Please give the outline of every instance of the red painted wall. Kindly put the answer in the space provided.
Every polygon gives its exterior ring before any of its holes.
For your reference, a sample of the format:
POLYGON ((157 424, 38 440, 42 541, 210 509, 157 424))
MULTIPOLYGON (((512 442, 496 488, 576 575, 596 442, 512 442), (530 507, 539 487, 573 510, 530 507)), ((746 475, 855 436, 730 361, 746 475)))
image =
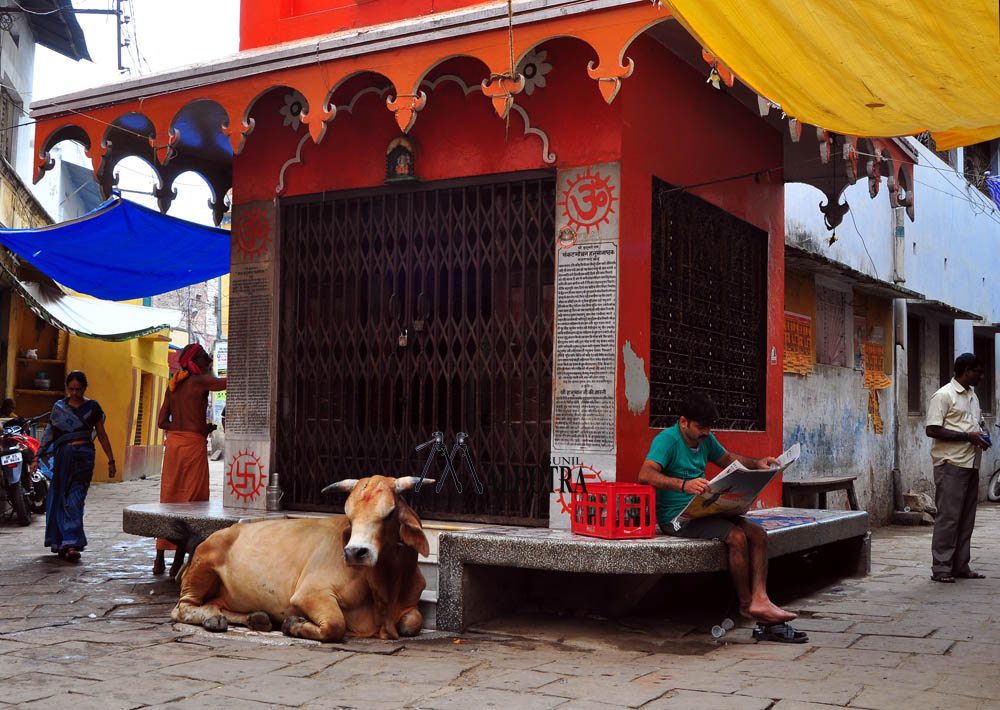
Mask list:
MULTIPOLYGON (((442 82, 434 92, 424 87, 429 97, 408 136, 417 144, 416 173, 426 181, 475 175, 572 166, 618 159, 621 154, 621 104, 607 105, 586 72, 587 62, 597 58, 590 48, 578 40, 563 38, 543 44, 557 60, 547 78, 547 87, 516 99, 528 113, 532 125, 543 129, 550 138, 549 150, 558 156, 555 165, 542 161, 542 141, 534 135, 524 135, 524 123, 520 115, 511 111, 509 124, 498 117, 477 85, 489 72, 477 59, 459 58, 442 63, 430 75, 431 81, 444 74, 458 75, 475 88, 467 97, 455 82, 442 82)), ((385 177, 385 152, 390 141, 401 135, 392 113, 386 108, 385 97, 370 92, 358 99, 352 113, 339 108, 320 145, 307 138, 301 149, 302 163, 290 166, 285 173, 286 197, 320 192, 382 185, 385 177)), ((279 111, 289 90, 280 88, 260 99, 251 112, 256 124, 242 153, 234 158, 234 200, 238 203, 274 198, 280 167, 294 155, 305 128, 296 133, 283 125, 279 111)), ((345 107, 360 90, 373 84, 366 76, 364 81, 351 81, 333 95, 332 103, 345 107)))
POLYGON ((483 3, 480 0, 241 0, 240 35, 240 49, 243 50, 327 34, 349 29, 374 25, 437 13, 483 3))
MULTIPOLYGON (((542 143, 536 136, 524 136, 522 117, 512 112, 508 128, 478 89, 466 97, 455 83, 444 83, 432 91, 410 134, 417 145, 416 172, 424 181, 524 170, 579 166, 622 159, 622 186, 618 409, 618 480, 633 481, 657 431, 649 427, 648 408, 637 416, 628 410, 620 351, 627 340, 649 370, 651 186, 653 175, 676 185, 687 185, 782 165, 782 137, 732 98, 707 86, 704 77, 654 41, 640 37, 627 53, 637 67, 611 107, 603 102, 595 82, 586 76, 587 61, 596 58, 588 45, 564 37, 544 44, 554 65, 545 89, 516 97, 535 125, 548 133, 558 163, 549 165, 542 161, 542 143)), ((381 185, 385 176, 385 148, 400 132, 383 96, 367 94, 358 100, 352 114, 340 109, 319 146, 307 138, 301 149, 301 163, 290 166, 285 172, 286 196, 381 185)), ((696 189, 692 192, 767 231, 770 237, 768 327, 767 344, 776 348, 777 364, 767 366, 766 432, 719 432, 720 442, 736 452, 757 455, 780 453, 782 441, 783 190, 778 172, 772 184, 745 179, 696 189)), ((283 125, 279 112, 288 89, 279 89, 260 100, 252 112, 256 126, 234 166, 234 202, 274 199, 280 167, 294 155, 305 128, 296 133, 283 125)), ((457 73, 472 87, 485 76, 486 68, 474 59, 458 58, 439 66, 429 78, 457 73)), ((347 84, 332 99, 343 106, 372 80, 366 77, 347 84)), ((777 483, 764 498, 769 505, 781 502, 777 483)))
MULTIPOLYGON (((652 440, 660 430, 649 428, 649 406, 638 416, 627 408, 621 351, 628 340, 649 374, 650 314, 651 186, 653 175, 677 186, 692 185, 782 165, 782 137, 734 99, 708 86, 703 76, 651 39, 640 37, 626 54, 635 61, 634 75, 625 80, 617 101, 622 103, 625 132, 623 136, 619 353, 617 432, 618 441, 617 480, 634 481, 652 440)), ((725 448, 748 455, 780 454, 782 441, 783 249, 783 190, 777 170, 772 182, 743 179, 694 189, 690 192, 769 232, 769 298, 767 316, 767 357, 771 346, 776 347, 777 364, 767 365, 766 432, 716 432, 725 448)), ((764 497, 767 504, 780 505, 780 487, 775 483, 764 497)))

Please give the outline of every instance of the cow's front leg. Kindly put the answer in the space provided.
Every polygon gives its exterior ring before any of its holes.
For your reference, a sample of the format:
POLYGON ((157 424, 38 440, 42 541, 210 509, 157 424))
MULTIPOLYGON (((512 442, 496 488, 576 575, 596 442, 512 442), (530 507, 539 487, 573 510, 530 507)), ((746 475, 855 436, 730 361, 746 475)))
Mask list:
POLYGON ((346 632, 346 620, 337 600, 327 592, 313 591, 309 593, 295 593, 289 601, 306 616, 288 616, 282 626, 282 632, 286 635, 320 641, 337 642, 343 640, 346 632))
POLYGON ((399 636, 406 637, 415 636, 419 634, 422 627, 423 618, 421 613, 415 606, 405 611, 401 616, 396 626, 399 636))

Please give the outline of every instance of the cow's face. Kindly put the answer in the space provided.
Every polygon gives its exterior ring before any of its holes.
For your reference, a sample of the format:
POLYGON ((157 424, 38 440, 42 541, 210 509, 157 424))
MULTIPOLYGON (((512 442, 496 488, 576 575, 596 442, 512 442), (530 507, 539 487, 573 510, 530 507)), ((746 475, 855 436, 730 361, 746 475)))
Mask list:
MULTIPOLYGON (((380 552, 388 545, 395 545, 401 541, 426 557, 429 553, 429 547, 419 519, 413 511, 397 494, 413 487, 420 478, 414 477, 395 478, 380 476, 374 476, 363 479, 348 479, 329 486, 325 490, 351 490, 345 505, 345 513, 350 522, 349 539, 345 540, 344 554, 347 564, 357 566, 373 566, 377 564, 380 552)), ((426 478, 425 483, 432 482, 426 478)))

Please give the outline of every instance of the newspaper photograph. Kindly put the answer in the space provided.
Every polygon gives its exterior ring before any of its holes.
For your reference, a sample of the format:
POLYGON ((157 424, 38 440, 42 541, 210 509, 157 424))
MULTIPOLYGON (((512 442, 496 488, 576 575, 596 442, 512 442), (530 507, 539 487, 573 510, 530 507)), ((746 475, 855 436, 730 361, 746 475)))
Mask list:
POLYGON ((777 457, 780 466, 763 469, 749 469, 736 460, 709 482, 709 489, 692 499, 685 508, 673 521, 672 525, 676 531, 688 520, 714 515, 741 515, 748 512, 764 490, 773 480, 799 457, 801 446, 797 443, 777 457))

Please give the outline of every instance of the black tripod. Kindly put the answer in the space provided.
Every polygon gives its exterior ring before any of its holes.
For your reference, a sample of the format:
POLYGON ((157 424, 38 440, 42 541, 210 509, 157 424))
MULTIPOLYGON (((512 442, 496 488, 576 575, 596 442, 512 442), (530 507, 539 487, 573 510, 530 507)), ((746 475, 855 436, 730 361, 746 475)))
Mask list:
MULTIPOLYGON (((444 443, 444 437, 443 432, 437 431, 432 434, 432 439, 416 447, 415 450, 419 451, 433 444, 433 447, 429 453, 419 481, 417 483, 414 488, 414 492, 419 492, 433 458, 436 453, 440 453, 445 457, 446 463, 445 473, 438 485, 436 490, 439 491, 443 482, 447 476, 449 469, 454 474, 454 470, 451 464, 451 458, 444 443)), ((455 474, 456 485, 460 493, 462 488, 457 476, 455 474)))
MULTIPOLYGON (((456 438, 456 442, 451 452, 449 459, 449 466, 460 448, 470 469, 478 494, 483 494, 483 487, 478 477, 466 444, 467 438, 467 434, 463 432, 459 432, 456 438)), ((445 478, 448 474, 446 469, 446 475, 437 483, 436 492, 440 492, 445 478)), ((455 476, 456 484, 459 492, 463 491, 458 480, 454 467, 450 467, 455 476)))

